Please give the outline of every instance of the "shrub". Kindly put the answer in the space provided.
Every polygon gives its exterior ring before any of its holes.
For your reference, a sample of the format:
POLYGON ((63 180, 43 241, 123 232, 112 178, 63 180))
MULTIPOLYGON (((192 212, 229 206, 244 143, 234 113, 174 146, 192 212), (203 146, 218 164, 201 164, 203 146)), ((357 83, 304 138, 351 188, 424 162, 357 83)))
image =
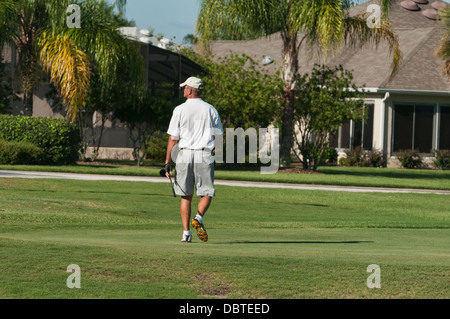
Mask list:
POLYGON ((435 154, 435 158, 433 162, 434 167, 441 169, 450 169, 450 150, 439 150, 434 152, 435 154))
POLYGON ((336 163, 338 158, 338 153, 335 148, 331 147, 326 147, 324 148, 323 157, 323 161, 330 164, 332 163, 336 163))
POLYGON ((78 160, 81 141, 79 131, 76 126, 62 119, 5 115, 0 115, 0 138, 7 141, 28 142, 33 144, 42 149, 44 153, 42 163, 49 164, 71 164, 78 160))
POLYGON ((386 167, 386 162, 385 157, 381 151, 375 150, 365 151, 360 148, 356 148, 353 150, 349 150, 345 151, 346 154, 346 158, 342 158, 338 161, 340 165, 350 166, 371 167, 386 167))
POLYGON ((401 166, 404 168, 412 169, 417 168, 423 168, 424 165, 422 156, 421 155, 418 150, 401 150, 401 151, 397 153, 397 157, 400 162, 401 166))
POLYGON ((367 166, 376 167, 384 167, 386 166, 386 162, 384 154, 378 150, 372 150, 367 152, 367 156, 366 160, 367 166))
POLYGON ((0 140, 0 164, 5 165, 30 165, 41 164, 44 157, 44 153, 42 149, 31 143, 20 141, 22 142, 0 140))
POLYGON ((149 144, 147 152, 147 158, 159 161, 164 161, 166 157, 167 146, 168 140, 168 135, 163 132, 159 131, 155 131, 150 138, 149 144))
POLYGON ((363 152, 360 148, 356 148, 352 150, 347 150, 345 151, 346 157, 342 159, 341 164, 342 162, 344 166, 365 166, 363 156, 363 152))

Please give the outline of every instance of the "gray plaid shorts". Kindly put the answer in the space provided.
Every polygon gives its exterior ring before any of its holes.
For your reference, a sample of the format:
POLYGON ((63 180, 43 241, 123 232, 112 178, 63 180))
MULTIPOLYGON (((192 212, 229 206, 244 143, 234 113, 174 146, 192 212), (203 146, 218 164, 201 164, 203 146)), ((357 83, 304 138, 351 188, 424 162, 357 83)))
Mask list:
POLYGON ((208 196, 215 197, 214 178, 214 157, 210 150, 202 150, 180 149, 176 159, 174 186, 176 194, 180 196, 189 196, 194 194, 194 189, 195 187, 197 196, 208 196))

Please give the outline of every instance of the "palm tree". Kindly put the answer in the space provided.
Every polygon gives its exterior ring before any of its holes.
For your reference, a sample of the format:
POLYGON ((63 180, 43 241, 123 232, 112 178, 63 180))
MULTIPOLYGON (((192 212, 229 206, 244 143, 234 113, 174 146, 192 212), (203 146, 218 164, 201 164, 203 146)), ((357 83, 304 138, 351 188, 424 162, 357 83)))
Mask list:
POLYGON ((26 114, 32 115, 33 97, 34 91, 42 77, 42 70, 48 73, 51 81, 59 91, 67 108, 68 116, 74 121, 83 107, 90 88, 90 82, 93 72, 97 72, 105 87, 111 87, 117 78, 117 66, 124 58, 129 59, 131 78, 134 85, 142 80, 142 66, 138 50, 134 47, 119 33, 117 21, 114 17, 113 9, 116 4, 122 12, 126 0, 117 0, 112 7, 107 5, 105 1, 88 0, 82 1, 60 0, 0 0, 0 40, 12 42, 18 50, 20 76, 26 114), (82 28, 69 28, 66 23, 67 9, 70 4, 77 4, 81 7, 82 17, 82 28))
POLYGON ((41 76, 38 72, 39 68, 33 47, 33 42, 36 31, 36 26, 42 18, 42 14, 38 14, 42 8, 42 3, 36 3, 32 1, 23 1, 0 0, 0 29, 2 44, 6 41, 14 43, 18 51, 19 57, 19 69, 22 89, 24 93, 24 106, 26 113, 29 113, 33 97, 33 92, 41 76))
POLYGON ((445 76, 450 80, 450 8, 446 8, 445 10, 440 10, 439 14, 442 21, 446 29, 446 33, 439 47, 437 52, 438 56, 442 58, 444 60, 444 64, 443 71, 445 76))
POLYGON ((217 0, 213 1, 202 0, 196 27, 196 36, 208 53, 208 44, 210 40, 225 39, 244 40, 267 36, 279 32, 283 41, 282 54, 283 61, 282 76, 284 83, 283 96, 285 104, 282 108, 282 125, 281 130, 280 165, 288 167, 290 163, 290 154, 293 143, 292 134, 293 130, 294 94, 299 73, 298 57, 300 49, 303 45, 314 48, 325 57, 334 52, 344 44, 359 45, 369 42, 377 44, 384 40, 388 42, 390 49, 393 54, 392 69, 393 74, 397 70, 401 57, 397 38, 392 31, 387 16, 392 0, 380 0, 381 16, 381 28, 370 28, 367 23, 368 14, 354 17, 350 17, 346 8, 359 1, 341 0, 217 0))

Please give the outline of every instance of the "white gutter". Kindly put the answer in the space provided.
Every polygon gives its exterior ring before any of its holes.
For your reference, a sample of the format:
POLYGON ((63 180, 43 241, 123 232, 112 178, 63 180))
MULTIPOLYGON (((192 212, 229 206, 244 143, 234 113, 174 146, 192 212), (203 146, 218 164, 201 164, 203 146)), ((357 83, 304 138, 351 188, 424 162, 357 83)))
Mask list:
MULTIPOLYGON (((393 89, 373 88, 358 88, 357 91, 363 93, 377 93, 381 94, 385 93, 398 94, 419 95, 427 95, 440 96, 438 95, 444 96, 449 95, 450 97, 450 91, 439 91, 423 90, 419 90, 397 89, 393 89)), ((345 89, 352 92, 356 91, 352 88, 345 89)))
POLYGON ((343 89, 347 91, 353 92, 357 91, 361 93, 379 93, 379 89, 377 88, 357 88, 356 90, 352 88, 345 88, 347 89, 343 89))
POLYGON ((377 89, 378 94, 379 93, 385 93, 398 94, 419 95, 445 96, 445 95, 450 96, 450 91, 441 91, 421 90, 417 90, 397 89, 377 89))

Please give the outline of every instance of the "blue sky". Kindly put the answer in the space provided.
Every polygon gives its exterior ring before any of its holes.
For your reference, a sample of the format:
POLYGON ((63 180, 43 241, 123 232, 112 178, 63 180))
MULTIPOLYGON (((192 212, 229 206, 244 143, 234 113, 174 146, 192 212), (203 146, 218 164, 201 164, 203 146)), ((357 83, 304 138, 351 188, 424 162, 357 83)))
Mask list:
POLYGON ((126 8, 126 19, 135 21, 137 27, 144 29, 152 28, 156 35, 163 35, 177 43, 181 43, 185 35, 194 33, 195 25, 199 10, 199 6, 200 0, 128 0, 126 8))
MULTIPOLYGON (((199 5, 201 0, 128 0, 126 8, 126 16, 128 20, 134 20, 138 28, 145 29, 153 29, 156 35, 162 35, 172 40, 177 43, 181 44, 184 36, 188 34, 193 34, 195 30, 195 25, 199 10, 199 5)), ((449 3, 450 0, 443 0, 449 3)))

